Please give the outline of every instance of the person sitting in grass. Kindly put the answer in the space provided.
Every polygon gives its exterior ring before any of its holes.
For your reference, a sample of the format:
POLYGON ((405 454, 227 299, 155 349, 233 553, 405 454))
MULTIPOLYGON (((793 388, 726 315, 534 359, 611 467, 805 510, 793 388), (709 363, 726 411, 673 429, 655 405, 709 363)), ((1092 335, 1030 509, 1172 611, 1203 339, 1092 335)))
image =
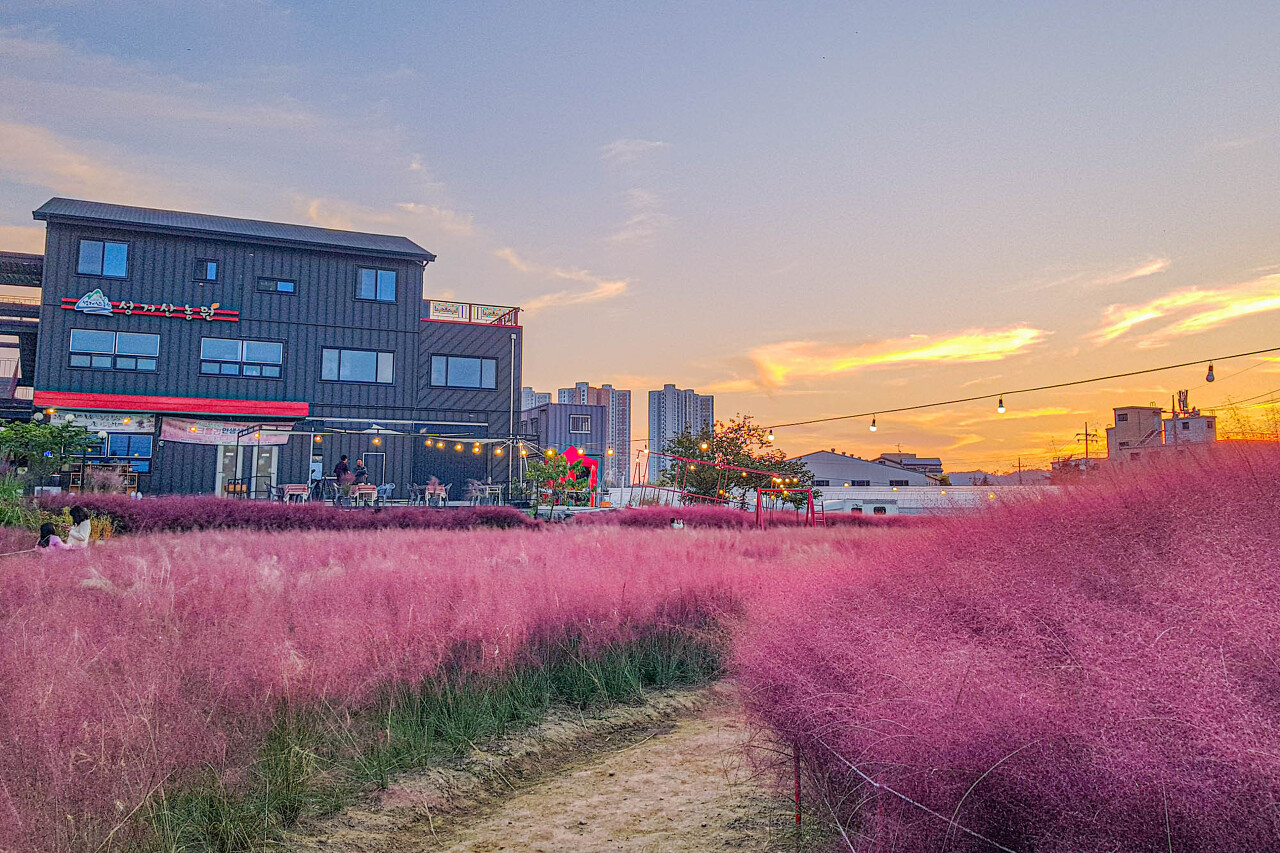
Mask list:
POLYGON ((69 530, 66 546, 70 548, 87 548, 91 540, 91 524, 88 513, 78 504, 70 509, 72 524, 69 530))
POLYGON ((56 529, 53 523, 47 522, 41 525, 39 539, 37 545, 39 549, 60 550, 66 550, 68 547, 59 536, 56 535, 56 529))

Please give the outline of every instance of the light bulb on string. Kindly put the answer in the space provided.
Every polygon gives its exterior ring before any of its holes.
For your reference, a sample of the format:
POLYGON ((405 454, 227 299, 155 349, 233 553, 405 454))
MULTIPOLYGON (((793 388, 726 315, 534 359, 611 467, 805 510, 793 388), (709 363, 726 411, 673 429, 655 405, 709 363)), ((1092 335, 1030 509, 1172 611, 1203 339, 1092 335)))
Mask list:
POLYGON ((775 439, 773 430, 771 428, 767 435, 767 441, 772 443, 775 439))
POLYGON ((1215 377, 1212 363, 1209 363, 1205 381, 1211 383, 1215 381, 1215 377))
POLYGON ((877 431, 877 423, 874 415, 872 421, 869 427, 869 431, 873 432, 877 431))
POLYGON ((1005 413, 1006 409, 1002 396, 998 400, 997 412, 1001 414, 1005 413))

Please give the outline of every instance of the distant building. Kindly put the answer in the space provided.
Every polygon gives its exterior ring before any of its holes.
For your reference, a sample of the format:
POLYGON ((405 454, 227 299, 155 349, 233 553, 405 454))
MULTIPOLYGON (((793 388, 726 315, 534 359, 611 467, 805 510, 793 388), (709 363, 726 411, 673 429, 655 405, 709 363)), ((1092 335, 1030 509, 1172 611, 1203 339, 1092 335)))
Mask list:
POLYGON ((552 402, 550 393, 543 393, 535 392, 532 387, 523 387, 521 390, 521 412, 552 402))
POLYGON ((571 403, 604 406, 607 410, 607 421, 605 426, 606 456, 605 463, 602 467, 602 476, 609 487, 628 487, 631 481, 630 462, 631 434, 631 391, 614 389, 609 383, 595 388, 584 382, 577 382, 573 388, 558 389, 557 402, 563 404, 571 403), (608 449, 614 450, 611 455, 607 453, 608 449))
MULTIPOLYGON (((670 441, 684 434, 696 434, 714 428, 714 397, 710 395, 701 395, 692 390, 677 389, 673 384, 665 384, 662 390, 649 392, 649 443, 651 452, 663 452, 670 441)), ((648 477, 651 482, 656 480, 664 468, 661 457, 650 456, 648 477)))
POLYGON ((1180 392, 1177 411, 1165 419, 1163 410, 1158 407, 1120 407, 1113 410, 1115 425, 1106 429, 1108 458, 1111 462, 1124 463, 1140 461, 1153 453, 1165 452, 1170 449, 1205 445, 1217 440, 1216 419, 1188 406, 1186 392, 1180 392))
POLYGON ((551 449, 562 452, 572 446, 578 448, 580 452, 604 462, 611 457, 607 453, 609 446, 605 436, 609 410, 605 406, 570 403, 566 404, 547 403, 521 412, 520 433, 534 440, 544 450, 551 449))
POLYGON ((921 458, 912 453, 895 452, 897 453, 883 453, 874 461, 936 477, 940 477, 944 474, 940 458, 921 458))
POLYGON ((814 487, 821 489, 869 488, 877 487, 936 486, 939 482, 937 477, 920 471, 904 468, 897 464, 879 460, 866 460, 855 456, 824 450, 803 455, 795 458, 804 463, 814 478, 814 487))

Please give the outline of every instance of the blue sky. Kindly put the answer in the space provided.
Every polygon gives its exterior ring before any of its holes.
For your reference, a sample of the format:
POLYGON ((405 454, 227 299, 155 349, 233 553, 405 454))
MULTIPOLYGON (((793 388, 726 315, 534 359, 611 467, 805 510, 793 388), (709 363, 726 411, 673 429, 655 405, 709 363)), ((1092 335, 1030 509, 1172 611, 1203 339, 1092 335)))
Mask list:
MULTIPOLYGON (((767 424, 1001 390, 1277 345, 1280 68, 1273 59, 1280 9, 1275 3, 1169 4, 1033 3, 623 4, 208 3, 8 0, 0 11, 0 248, 38 249, 41 232, 28 213, 53 194, 404 234, 440 255, 427 272, 427 294, 526 307, 526 382, 548 391, 581 379, 632 388, 643 411, 643 392, 668 381, 715 392, 720 416, 749 411, 767 424)), ((1211 388, 1198 370, 1016 399, 1001 419, 985 404, 880 420, 875 437, 857 422, 779 432, 780 444, 797 453, 830 446, 870 456, 894 446, 942 457, 949 467, 1000 465, 1069 448, 1083 421, 1106 423, 1112 406, 1163 401, 1178 387, 1206 407, 1280 387, 1280 363, 1246 360, 1221 367, 1211 388)))

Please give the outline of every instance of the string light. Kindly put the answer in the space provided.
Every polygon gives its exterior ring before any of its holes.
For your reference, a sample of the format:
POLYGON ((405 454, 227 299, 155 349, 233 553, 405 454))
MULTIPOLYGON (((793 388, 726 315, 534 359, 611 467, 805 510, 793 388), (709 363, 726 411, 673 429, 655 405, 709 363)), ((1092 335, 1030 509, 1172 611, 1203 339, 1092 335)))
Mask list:
POLYGON ((442 449, 445 447, 445 443, 442 441, 438 441, 436 445, 438 449, 442 449))
MULTIPOLYGON (((312 439, 316 443, 321 443, 322 441, 322 436, 318 435, 317 435, 312 439)), ((430 444, 430 442, 427 443, 430 444)))
POLYGON ((703 441, 702 443, 701 441, 700 448, 704 451, 708 449, 709 446, 707 442, 703 441))
POLYGON ((869 431, 873 432, 877 431, 877 426, 876 417, 873 415, 872 421, 869 427, 869 431))
POLYGON ((503 447, 499 446, 495 448, 494 453, 495 456, 501 456, 503 453, 503 447))
POLYGON ((770 429, 767 436, 767 441, 772 443, 775 439, 773 430, 770 429))
POLYGON ((372 441, 372 442, 375 446, 381 444, 381 438, 379 437, 374 437, 372 441))
MULTIPOLYGON (((1012 390, 1010 394, 1022 394, 1070 387, 1195 366, 1205 363, 1205 359, 1198 360, 1070 381, 1012 390)), ((1002 397, 1002 392, 998 394, 986 394, 887 409, 885 413, 895 413, 988 400, 993 396, 1002 397)), ((771 436, 774 429, 866 417, 871 412, 861 412, 845 415, 832 416, 778 424, 768 428, 771 436)), ((1209 362, 1223 361, 1280 352, 1280 346, 1238 353, 1216 357, 1209 362)))
POLYGON ((997 412, 1001 414, 1005 413, 1006 409, 1002 396, 1001 396, 998 402, 997 412))
POLYGON ((611 447, 606 450, 606 455, 610 456, 615 455, 615 450, 611 447))
POLYGON ((546 457, 550 458, 554 456, 556 452, 554 448, 550 448, 545 451, 546 457))
POLYGON ((1208 368, 1205 381, 1211 383, 1215 381, 1215 377, 1212 362, 1210 362, 1208 368))
POLYGON ((122 424, 127 425, 131 423, 131 418, 126 416, 122 420, 122 424))
POLYGON ((460 443, 456 443, 455 446, 455 451, 460 452, 463 450, 463 445, 460 443))

